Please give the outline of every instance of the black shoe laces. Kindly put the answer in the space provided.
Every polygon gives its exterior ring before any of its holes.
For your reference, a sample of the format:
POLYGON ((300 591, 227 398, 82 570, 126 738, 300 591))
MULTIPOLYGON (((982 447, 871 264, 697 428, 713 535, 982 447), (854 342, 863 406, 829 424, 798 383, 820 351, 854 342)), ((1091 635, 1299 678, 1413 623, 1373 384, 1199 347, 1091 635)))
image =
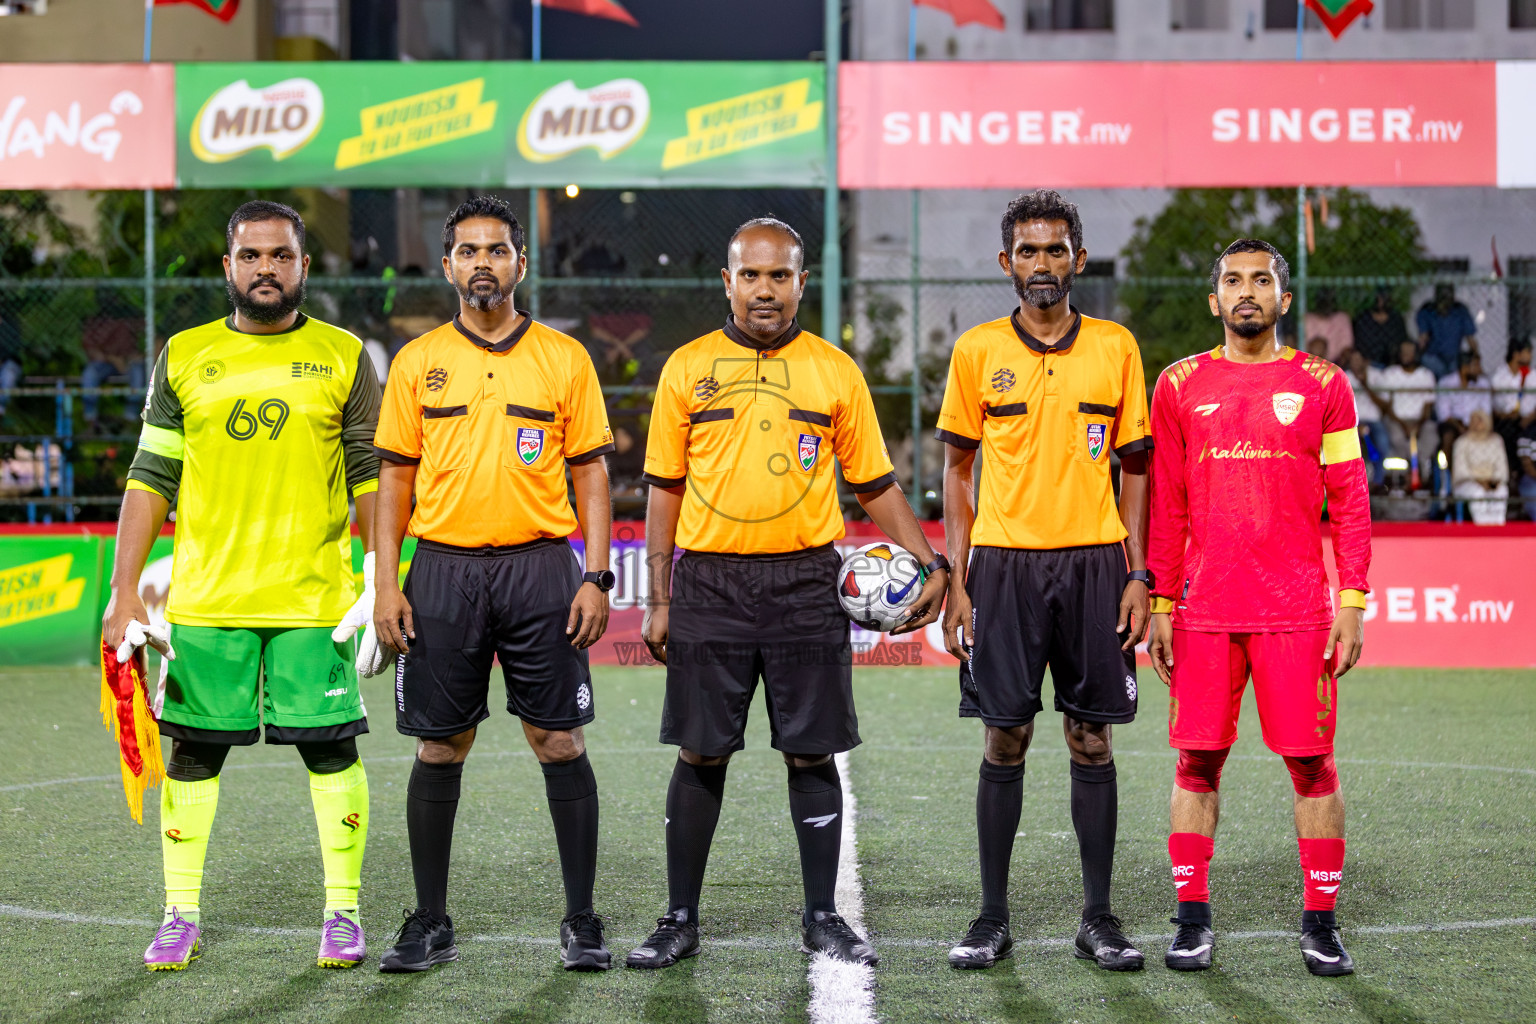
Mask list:
POLYGON ((657 920, 657 928, 643 945, 649 947, 660 948, 668 944, 681 933, 685 923, 669 916, 665 916, 657 920))
POLYGON ((404 911, 404 920, 395 937, 396 944, 402 944, 408 942, 424 941, 431 931, 438 923, 427 909, 418 909, 414 911, 408 910, 404 911))
POLYGON ((1124 939, 1123 925, 1120 919, 1112 914, 1103 914, 1086 923, 1091 932, 1108 932, 1118 938, 1124 939))
POLYGON ((590 910, 576 915, 567 920, 573 936, 580 940, 586 946, 599 946, 603 944, 604 926, 600 917, 590 910))
POLYGON ((961 943, 961 947, 970 947, 994 944, 1006 932, 1006 924, 989 919, 979 917, 971 922, 967 933, 961 943))

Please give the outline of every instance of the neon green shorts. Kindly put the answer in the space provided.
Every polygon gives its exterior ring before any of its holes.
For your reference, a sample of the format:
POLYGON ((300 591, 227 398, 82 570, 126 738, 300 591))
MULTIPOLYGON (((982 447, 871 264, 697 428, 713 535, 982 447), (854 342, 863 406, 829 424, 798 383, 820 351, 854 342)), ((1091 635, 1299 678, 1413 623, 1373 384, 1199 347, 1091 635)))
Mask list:
POLYGON ((264 723, 267 743, 321 742, 354 736, 368 731, 354 663, 355 641, 333 643, 329 627, 231 628, 171 624, 171 640, 176 654, 157 694, 155 712, 163 733, 174 738, 239 745, 256 744, 264 723))

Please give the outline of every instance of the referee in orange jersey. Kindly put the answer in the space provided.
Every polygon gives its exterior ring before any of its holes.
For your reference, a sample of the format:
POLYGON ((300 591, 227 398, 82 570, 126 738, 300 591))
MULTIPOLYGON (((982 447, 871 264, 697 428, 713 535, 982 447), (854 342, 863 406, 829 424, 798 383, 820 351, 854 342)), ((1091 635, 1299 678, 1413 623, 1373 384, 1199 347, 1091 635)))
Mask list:
POLYGON ((592 908, 599 818, 596 784, 581 730, 595 715, 586 648, 602 637, 608 618, 610 507, 604 455, 613 450, 601 389, 591 358, 577 341, 532 320, 511 298, 526 266, 523 228, 502 200, 479 196, 460 205, 445 223, 443 270, 460 295, 460 310, 453 320, 408 344, 393 361, 374 443, 382 464, 374 530, 378 547, 375 622, 381 642, 396 653, 395 698, 398 731, 419 738, 407 792, 407 824, 418 905, 381 961, 383 971, 421 971, 458 956, 446 903, 450 849, 463 767, 480 722, 488 718, 488 683, 493 658, 500 658, 508 711, 517 716, 542 769, 565 884, 566 914, 559 931, 564 967, 592 971, 611 966, 601 921, 592 908), (397 585, 401 538, 408 531, 419 539, 404 591, 397 585), (584 576, 568 540, 580 519, 588 570, 584 576), (575 490, 575 515, 567 491, 567 468, 575 490))
POLYGON ((660 740, 681 747, 666 797, 666 844, 670 904, 651 936, 625 961, 633 968, 661 968, 699 953, 699 899, 731 754, 743 748, 748 708, 760 678, 765 688, 772 740, 788 766, 789 806, 798 841, 805 894, 802 949, 847 961, 875 963, 877 954, 838 914, 834 899, 842 825, 842 788, 833 756, 860 743, 851 684, 850 624, 837 596, 838 556, 831 543, 845 536, 833 460, 872 521, 925 565, 927 576, 894 634, 914 631, 937 619, 948 582, 947 561, 933 552, 899 488, 883 442, 869 389, 857 365, 845 352, 803 330, 795 318, 806 279, 803 241, 790 225, 766 217, 742 224, 730 241, 723 277, 732 312, 723 328, 678 348, 662 370, 651 420, 645 468, 650 490, 646 524, 651 593, 642 635, 668 672, 660 740), (674 568, 674 544, 685 550, 674 568))
POLYGON ((1139 970, 1144 964, 1110 909, 1110 885, 1117 821, 1117 785, 1111 745, 1112 725, 1135 719, 1137 690, 1133 649, 1147 630, 1150 577, 1145 568, 1148 527, 1148 413, 1141 358, 1133 336, 1118 324, 1083 316, 1067 303, 1072 283, 1087 261, 1077 207, 1052 190, 1016 198, 1004 213, 999 264, 1013 282, 1020 303, 1011 316, 976 326, 955 343, 936 435, 946 443, 944 506, 949 552, 955 566, 945 623, 946 647, 960 659, 961 716, 982 718, 986 732, 976 801, 983 905, 949 960, 957 968, 986 968, 1012 952, 1007 891, 1010 858, 1021 812, 1024 764, 1048 666, 1070 753, 1071 811, 1079 845, 1086 902, 1074 952, 1108 970, 1139 970), (1121 494, 1117 511, 1110 475, 1111 449, 1121 462, 1121 494), (972 481, 977 450, 984 457, 979 499, 972 481))

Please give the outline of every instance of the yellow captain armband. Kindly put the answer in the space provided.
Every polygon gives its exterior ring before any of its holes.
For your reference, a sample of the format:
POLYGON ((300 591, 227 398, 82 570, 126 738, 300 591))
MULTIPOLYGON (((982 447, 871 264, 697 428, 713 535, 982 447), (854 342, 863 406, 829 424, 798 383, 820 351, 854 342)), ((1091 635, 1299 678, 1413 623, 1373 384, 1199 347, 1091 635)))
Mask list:
POLYGON ((1167 614, 1171 613, 1174 607, 1174 602, 1172 598, 1155 596, 1150 599, 1150 612, 1153 614, 1167 614))
POLYGON ((1348 429, 1326 433, 1322 437, 1321 461, 1324 466, 1342 463, 1363 458, 1359 434, 1355 428, 1348 429))
POLYGON ((374 478, 360 483, 351 489, 351 494, 354 499, 370 493, 375 493, 378 489, 378 478, 374 478))
POLYGON ((148 484, 136 479, 129 479, 125 486, 125 491, 140 490, 148 492, 169 500, 165 495, 161 494, 159 490, 148 484))
POLYGON ((1339 592, 1339 607, 1344 608, 1354 608, 1364 610, 1366 606, 1366 592, 1354 589, 1344 589, 1339 592))

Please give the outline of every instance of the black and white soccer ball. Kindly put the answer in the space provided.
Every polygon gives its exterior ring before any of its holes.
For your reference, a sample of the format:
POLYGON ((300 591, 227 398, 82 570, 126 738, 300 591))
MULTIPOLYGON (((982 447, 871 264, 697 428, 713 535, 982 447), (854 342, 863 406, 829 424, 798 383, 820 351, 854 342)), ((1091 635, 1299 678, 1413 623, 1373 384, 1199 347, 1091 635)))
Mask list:
POLYGON ((916 557, 904 549, 888 542, 876 542, 861 546, 845 558, 839 571, 837 591, 842 607, 851 620, 869 631, 888 632, 904 618, 904 611, 916 598, 922 586, 921 566, 916 557))

